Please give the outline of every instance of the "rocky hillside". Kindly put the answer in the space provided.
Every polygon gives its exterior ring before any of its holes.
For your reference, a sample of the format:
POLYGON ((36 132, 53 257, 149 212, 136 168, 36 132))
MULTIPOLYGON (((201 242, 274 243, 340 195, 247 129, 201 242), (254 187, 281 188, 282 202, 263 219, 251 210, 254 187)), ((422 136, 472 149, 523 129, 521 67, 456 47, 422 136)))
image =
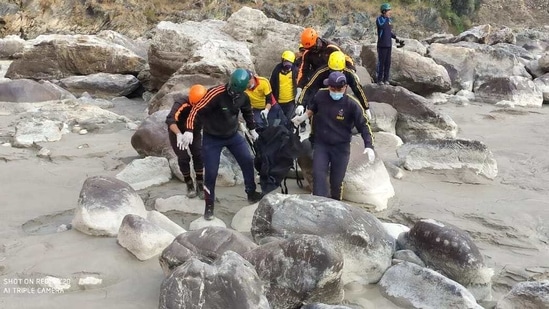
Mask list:
MULTIPOLYGON (((322 28, 327 36, 337 35, 335 26, 347 26, 342 34, 360 39, 372 36, 374 32, 374 19, 378 12, 379 3, 356 0, 344 0, 336 2, 327 0, 311 0, 300 2, 280 1, 210 0, 182 1, 158 0, 147 1, 137 0, 26 0, 0 0, 0 37, 16 35, 29 39, 45 33, 60 33, 64 34, 83 33, 96 33, 102 30, 114 30, 131 37, 143 36, 161 20, 180 22, 184 20, 226 19, 243 5, 262 10, 267 16, 286 22, 306 26, 311 25, 322 28)), ((516 28, 530 27, 539 28, 545 26, 549 20, 549 2, 545 0, 488 0, 436 1, 401 0, 393 2, 396 29, 400 35, 413 38, 424 37, 437 32, 459 32, 472 25, 488 23, 516 28)))

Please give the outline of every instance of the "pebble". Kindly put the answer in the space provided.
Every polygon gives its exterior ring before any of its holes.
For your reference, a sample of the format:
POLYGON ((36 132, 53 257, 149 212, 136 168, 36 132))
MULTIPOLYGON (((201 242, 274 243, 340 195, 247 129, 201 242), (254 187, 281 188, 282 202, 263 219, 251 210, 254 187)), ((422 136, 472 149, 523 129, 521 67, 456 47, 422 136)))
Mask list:
POLYGON ((89 132, 85 129, 83 129, 78 132, 80 135, 84 135, 88 133, 89 132))

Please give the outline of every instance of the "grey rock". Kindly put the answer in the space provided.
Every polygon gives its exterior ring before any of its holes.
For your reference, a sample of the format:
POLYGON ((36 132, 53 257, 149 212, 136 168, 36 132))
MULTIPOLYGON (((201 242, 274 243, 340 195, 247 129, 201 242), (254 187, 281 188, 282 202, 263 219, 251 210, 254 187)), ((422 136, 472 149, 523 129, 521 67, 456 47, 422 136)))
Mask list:
POLYGON ((343 256, 333 248, 329 242, 316 235, 296 235, 284 240, 273 241, 244 253, 243 257, 253 265, 264 284, 267 298, 273 309, 296 308, 305 303, 315 302, 338 303, 343 300, 343 285, 341 280, 343 265, 343 256))
POLYGON ((491 299, 490 291, 491 289, 491 279, 493 275, 493 270, 485 265, 484 258, 471 238, 466 232, 455 226, 437 221, 432 219, 424 219, 419 221, 412 227, 408 233, 401 234, 398 241, 399 245, 403 244, 403 248, 413 250, 427 266, 440 272, 449 278, 461 284, 475 292, 477 300, 491 299))
POLYGON ((425 263, 411 250, 399 250, 394 253, 393 258, 415 264, 422 267, 425 267, 425 263))
POLYGON ((507 294, 496 304, 496 309, 511 309, 515 308, 530 309, 534 309, 549 308, 549 280, 545 280, 541 281, 537 281, 521 282, 515 285, 508 294, 507 294))
POLYGON ((103 176, 95 176, 86 179, 81 190, 72 224, 74 228, 86 234, 97 236, 117 236, 122 221, 126 215, 133 214, 146 217, 147 213, 143 202, 139 195, 126 183, 115 178, 103 176))
POLYGON ((352 309, 352 308, 347 306, 341 305, 331 305, 320 303, 311 303, 313 304, 308 304, 301 307, 300 309, 352 309))
POLYGON ((421 139, 440 138, 455 138, 457 133, 457 125, 448 115, 437 113, 429 107, 429 100, 402 87, 383 86, 379 86, 375 84, 370 84, 363 87, 368 99, 375 102, 381 102, 389 104, 397 110, 398 114, 398 118, 396 128, 396 133, 405 142, 421 139))
POLYGON ((454 43, 462 41, 468 42, 481 43, 483 44, 486 43, 486 38, 490 35, 492 28, 489 24, 482 25, 476 26, 465 31, 461 33, 457 36, 452 39, 450 43, 454 43))
POLYGON ((168 128, 165 122, 166 118, 169 113, 169 110, 162 110, 152 114, 146 118, 145 118, 136 131, 132 136, 131 141, 132 146, 140 156, 163 156, 168 158, 176 156, 169 142, 168 135, 168 128))
POLYGON ((264 287, 252 265, 236 253, 228 251, 211 264, 207 264, 193 257, 178 268, 161 283, 159 309, 209 309, 230 308, 253 309, 270 309, 269 304, 264 294, 264 287))
MULTIPOLYGON (((457 170, 465 172, 471 171, 472 175, 479 175, 490 179, 494 179, 498 173, 497 163, 491 151, 482 142, 478 141, 459 139, 441 139, 439 140, 427 140, 410 143, 406 143, 397 150, 402 166, 408 170, 420 170, 424 169, 433 170, 457 170)), ((481 181, 476 176, 470 179, 465 178, 462 180, 472 182, 481 181)))
POLYGON ((5 77, 16 79, 24 78, 49 80, 54 79, 60 79, 74 75, 87 75, 97 73, 128 74, 136 74, 144 68, 146 63, 144 59, 138 56, 131 51, 117 44, 113 44, 93 35, 53 35, 41 35, 29 42, 27 49, 20 58, 14 60, 7 72, 5 77))
POLYGON ((207 263, 211 263, 219 258, 227 251, 232 251, 241 255, 248 251, 257 247, 257 245, 240 233, 230 229, 220 227, 210 226, 179 235, 162 253, 159 259, 160 264, 165 275, 167 276, 179 266, 190 260, 192 257, 207 263))
POLYGON ((0 59, 8 59, 19 53, 23 52, 25 44, 25 41, 19 37, 14 35, 11 35, 4 38, 0 39, 0 59))
POLYGON ((535 79, 534 82, 537 88, 542 92, 544 104, 545 104, 549 103, 549 73, 548 73, 535 79))
POLYGON ((413 263, 403 262, 393 266, 386 271, 379 283, 380 290, 383 295, 397 305, 406 308, 453 308, 482 309, 470 292, 458 283, 445 277, 437 272, 427 268, 424 268, 413 263))
POLYGON ((15 102, 20 103, 27 102, 31 103, 36 102, 43 102, 73 98, 75 97, 65 90, 47 81, 38 82, 30 79, 20 79, 16 80, 13 80, 0 83, 0 102, 15 102))
POLYGON ((372 118, 370 122, 371 127, 374 132, 381 131, 387 132, 391 133, 396 134, 396 125, 398 117, 398 112, 394 107, 389 104, 385 103, 380 103, 369 100, 369 104, 372 118))
POLYGON ((71 76, 60 80, 59 85, 73 93, 78 95, 83 92, 87 92, 95 97, 106 98, 111 98, 121 96, 125 96, 130 94, 139 87, 139 81, 135 76, 127 74, 118 74, 96 73, 84 76, 71 76))
POLYGON ((512 101, 516 106, 541 107, 543 103, 543 93, 536 87, 534 82, 529 78, 518 76, 509 76, 507 77, 497 77, 487 78, 475 84, 475 92, 477 101, 492 103, 496 103, 503 100, 512 101))
POLYGON ((173 241, 174 237, 173 235, 155 224, 152 223, 146 219, 137 215, 128 214, 123 219, 118 232, 117 239, 118 244, 126 249, 142 261, 147 260, 159 254, 173 241))
POLYGON ((350 206, 344 203, 323 197, 305 195, 301 196, 293 195, 269 194, 260 201, 253 220, 251 230, 253 238, 256 242, 268 236, 281 237, 297 234, 308 234, 320 236, 331 243, 334 248, 343 254, 345 261, 343 276, 344 283, 355 281, 366 283, 377 282, 383 273, 390 265, 395 244, 393 238, 387 234, 379 220, 369 213, 362 209, 350 206))
POLYGON ((167 159, 163 157, 150 156, 142 159, 135 159, 116 175, 116 178, 129 184, 135 190, 141 190, 156 185, 160 185, 171 180, 172 173, 167 159))

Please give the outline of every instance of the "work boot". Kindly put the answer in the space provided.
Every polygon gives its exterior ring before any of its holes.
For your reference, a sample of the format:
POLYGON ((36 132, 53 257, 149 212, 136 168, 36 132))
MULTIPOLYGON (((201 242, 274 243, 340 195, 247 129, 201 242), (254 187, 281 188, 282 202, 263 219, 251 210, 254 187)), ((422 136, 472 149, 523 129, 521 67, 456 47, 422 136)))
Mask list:
POLYGON ((249 203, 251 204, 255 203, 259 201, 263 198, 263 194, 259 192, 254 191, 252 192, 247 193, 247 198, 249 203))
POLYGON ((204 217, 205 220, 212 220, 214 216, 214 207, 213 203, 211 204, 206 204, 205 208, 204 217))
POLYGON ((196 187, 197 194, 199 198, 199 199, 203 200, 205 199, 204 192, 204 186, 202 181, 197 181, 197 189, 196 187))
POLYGON ((195 188, 192 180, 186 183, 187 187, 187 191, 186 196, 189 198, 193 198, 197 196, 197 192, 195 188))
POLYGON ((386 85, 390 85, 390 84, 388 81, 384 81, 385 86, 386 85))

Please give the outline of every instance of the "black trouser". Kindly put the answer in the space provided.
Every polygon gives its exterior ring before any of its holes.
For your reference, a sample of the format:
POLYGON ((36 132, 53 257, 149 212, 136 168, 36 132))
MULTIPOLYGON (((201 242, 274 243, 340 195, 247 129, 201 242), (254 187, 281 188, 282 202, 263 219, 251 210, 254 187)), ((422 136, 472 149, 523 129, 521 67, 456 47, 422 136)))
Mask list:
POLYGON ((325 144, 321 142, 314 143, 313 158, 313 194, 319 196, 330 197, 336 200, 341 200, 343 183, 350 155, 350 143, 345 143, 333 145, 325 144), (329 189, 327 178, 329 172, 329 189))
POLYGON ((189 156, 188 150, 182 150, 177 147, 177 139, 176 134, 169 130, 169 140, 172 147, 178 158, 178 162, 180 170, 184 177, 184 181, 187 183, 192 181, 190 167, 190 161, 192 156, 194 170, 196 175, 196 181, 203 182, 203 173, 204 167, 201 150, 202 150, 202 135, 200 130, 194 130, 193 133, 193 143, 189 145, 191 156, 189 156))
POLYGON ((387 82, 389 81, 389 77, 391 62, 391 55, 392 47, 378 47, 377 50, 378 54, 377 73, 377 82, 387 82))

